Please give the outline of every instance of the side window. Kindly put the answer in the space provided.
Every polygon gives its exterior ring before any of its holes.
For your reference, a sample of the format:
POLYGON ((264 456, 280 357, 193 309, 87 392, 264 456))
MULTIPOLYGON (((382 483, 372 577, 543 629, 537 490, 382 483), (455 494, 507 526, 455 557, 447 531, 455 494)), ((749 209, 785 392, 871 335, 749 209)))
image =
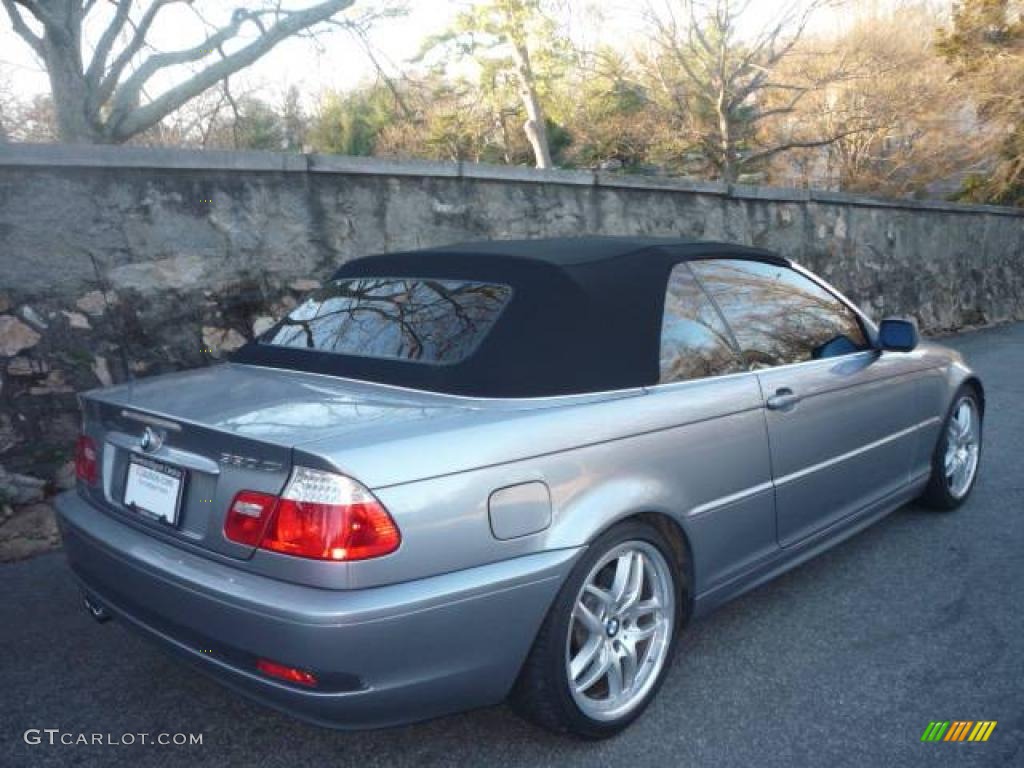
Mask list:
POLYGON ((691 266, 724 315, 750 367, 766 367, 848 354, 869 347, 860 322, 852 310, 832 294, 801 274, 787 267, 755 261, 721 259, 691 262, 691 266))
POLYGON ((669 278, 666 294, 660 348, 660 383, 667 383, 743 371, 743 366, 733 346, 726 326, 686 264, 674 266, 669 278))

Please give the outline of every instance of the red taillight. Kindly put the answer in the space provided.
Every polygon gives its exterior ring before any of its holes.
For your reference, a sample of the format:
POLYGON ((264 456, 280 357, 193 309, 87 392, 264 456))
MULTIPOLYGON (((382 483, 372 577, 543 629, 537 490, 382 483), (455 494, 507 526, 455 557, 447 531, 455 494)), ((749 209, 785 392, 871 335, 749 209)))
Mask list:
POLYGON ((251 491, 242 491, 236 495, 229 508, 224 527, 225 536, 230 540, 250 546, 255 546, 259 544, 266 526, 278 501, 277 496, 251 491))
POLYGON ((98 478, 98 456, 95 442, 89 437, 85 435, 80 435, 77 440, 75 454, 75 466, 77 478, 90 485, 96 485, 98 478))
POLYGON ((337 561, 351 561, 378 557, 396 551, 401 541, 399 530, 390 515, 370 491, 353 479, 333 473, 299 467, 294 470, 282 497, 250 491, 242 491, 233 500, 225 521, 224 532, 227 539, 243 544, 299 557, 337 561))
POLYGON ((261 658, 257 660, 257 669, 264 674, 290 682, 306 686, 313 687, 317 686, 318 682, 316 677, 311 672, 288 666, 266 659, 261 658))
POLYGON ((351 478, 327 472, 299 467, 295 469, 267 527, 260 547, 299 557, 338 561, 362 560, 389 554, 397 549, 401 540, 399 530, 389 514, 369 490, 351 478))

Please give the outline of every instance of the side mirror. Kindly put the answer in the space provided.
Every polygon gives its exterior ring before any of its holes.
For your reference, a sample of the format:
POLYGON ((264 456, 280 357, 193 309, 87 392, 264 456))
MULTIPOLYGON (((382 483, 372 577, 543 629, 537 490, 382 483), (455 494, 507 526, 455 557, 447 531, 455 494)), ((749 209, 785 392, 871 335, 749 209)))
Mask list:
POLYGON ((878 333, 878 344, 881 349, 890 351, 909 352, 916 348, 919 342, 919 335, 916 322, 908 318, 886 318, 881 321, 878 333))

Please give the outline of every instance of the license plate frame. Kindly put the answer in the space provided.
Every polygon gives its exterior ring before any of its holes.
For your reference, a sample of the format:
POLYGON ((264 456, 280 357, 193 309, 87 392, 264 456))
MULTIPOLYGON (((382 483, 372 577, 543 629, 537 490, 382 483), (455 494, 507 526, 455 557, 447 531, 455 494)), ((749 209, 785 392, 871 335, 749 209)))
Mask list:
POLYGON ((180 519, 181 506, 187 474, 184 469, 135 455, 130 455, 126 471, 123 501, 125 507, 148 519, 170 527, 176 527, 180 519))

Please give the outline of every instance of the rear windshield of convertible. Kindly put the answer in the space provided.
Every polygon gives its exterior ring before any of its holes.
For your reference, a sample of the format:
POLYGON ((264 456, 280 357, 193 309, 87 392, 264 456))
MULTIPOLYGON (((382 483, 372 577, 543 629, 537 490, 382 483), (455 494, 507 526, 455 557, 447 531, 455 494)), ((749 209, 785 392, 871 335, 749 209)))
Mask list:
POLYGON ((446 365, 459 363, 473 353, 493 326, 513 292, 508 285, 461 280, 418 278, 359 277, 335 280, 306 299, 260 339, 260 345, 307 349, 336 354, 446 365))

